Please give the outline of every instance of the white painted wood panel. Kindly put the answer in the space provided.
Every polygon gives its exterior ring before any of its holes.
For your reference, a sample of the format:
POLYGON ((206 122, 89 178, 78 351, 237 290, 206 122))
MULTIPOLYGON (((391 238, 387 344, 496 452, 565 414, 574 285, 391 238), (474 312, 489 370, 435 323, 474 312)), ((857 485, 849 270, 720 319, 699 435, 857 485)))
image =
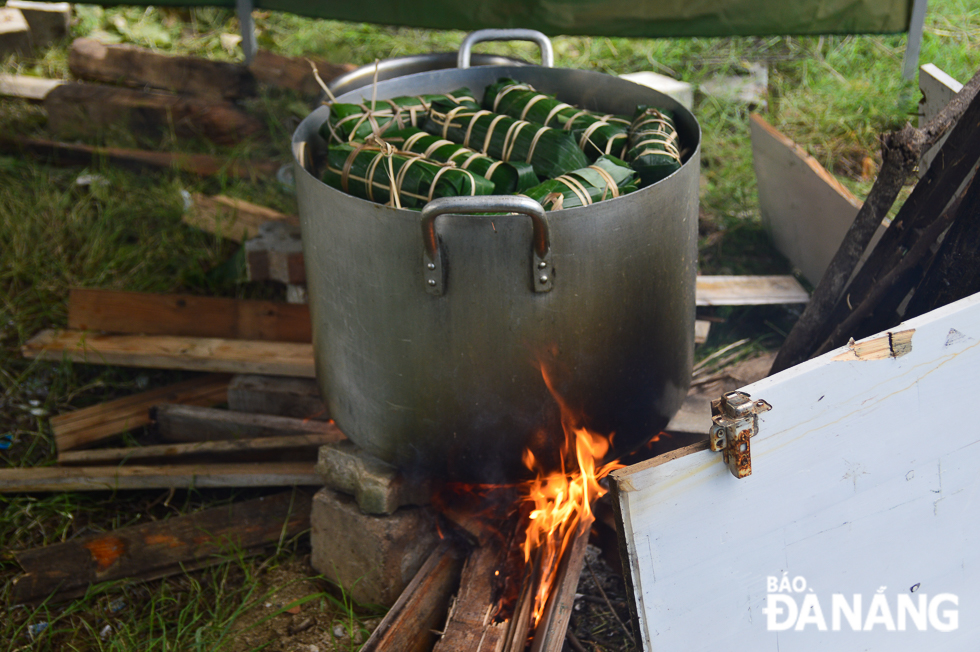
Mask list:
POLYGON ((973 411, 980 394, 980 294, 905 323, 893 332, 912 329, 911 351, 898 358, 847 360, 843 348, 743 388, 753 397, 767 400, 774 408, 760 416, 760 432, 751 440, 753 475, 740 481, 732 476, 718 453, 703 450, 665 461, 660 458, 613 473, 623 520, 644 649, 657 651, 738 650, 793 652, 804 650, 976 650, 980 645, 980 431, 973 411), (845 619, 840 631, 818 631, 817 625, 804 623, 802 631, 769 631, 765 612, 768 596, 767 576, 807 581, 806 593, 792 595, 800 608, 806 595, 814 595, 831 630, 833 594, 863 596, 862 625, 880 588, 897 628, 899 595, 915 601, 946 593, 958 596, 958 605, 936 604, 939 625, 944 611, 957 610, 958 628, 942 633, 927 617, 925 632, 908 620, 905 631, 886 631, 886 625, 872 622, 870 631, 853 631, 845 619))

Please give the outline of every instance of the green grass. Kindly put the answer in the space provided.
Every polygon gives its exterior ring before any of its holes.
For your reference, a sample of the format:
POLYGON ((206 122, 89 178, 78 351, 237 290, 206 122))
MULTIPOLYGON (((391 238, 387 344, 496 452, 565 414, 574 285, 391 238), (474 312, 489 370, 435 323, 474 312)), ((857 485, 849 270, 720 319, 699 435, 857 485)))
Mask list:
MULTIPOLYGON (((181 225, 181 190, 228 194, 294 213, 296 200, 274 182, 249 183, 223 178, 205 180, 176 172, 134 173, 98 163, 86 169, 52 167, 10 155, 0 156, 0 435, 10 434, 13 445, 0 453, 3 466, 51 465, 56 457, 46 418, 51 415, 178 380, 188 374, 25 361, 18 348, 40 328, 65 326, 67 289, 76 286, 245 297, 282 297, 282 288, 241 283, 240 269, 231 263, 237 246, 181 225), (102 181, 82 187, 76 181, 81 174, 97 175, 102 181)), ((877 136, 914 118, 918 93, 914 83, 901 81, 904 35, 655 40, 566 37, 555 39, 557 65, 616 73, 652 69, 698 85, 715 75, 740 74, 750 62, 766 63, 770 79, 765 118, 804 147, 861 197, 871 185, 858 174, 864 157, 878 158, 877 136)), ((238 632, 249 606, 263 599, 254 584, 270 568, 305 554, 307 544, 296 540, 269 559, 246 559, 232 550, 223 565, 168 580, 113 585, 66 604, 11 609, 0 625, 0 638, 11 646, 50 650, 209 649, 238 632), (29 625, 44 621, 51 626, 34 641, 26 634, 29 625), (122 598, 127 609, 114 613, 108 605, 122 598), (98 633, 112 623, 114 635, 103 640, 98 633)), ((704 132, 701 194, 700 268, 707 273, 786 273, 790 267, 770 246, 760 223, 748 131, 748 108, 698 95, 694 109, 704 132)), ((28 549, 153 518, 194 511, 239 496, 239 492, 181 492, 168 502, 166 492, 121 492, 117 494, 0 495, 0 550, 28 549)), ((221 60, 239 60, 241 54, 227 43, 239 30, 233 11, 214 9, 101 8, 77 4, 73 34, 221 60)), ((289 55, 314 55, 338 62, 366 64, 380 58, 456 48, 463 33, 357 25, 257 12, 260 45, 289 55)), ((201 141, 179 141, 167 133, 155 141, 113 131, 92 142, 286 160, 289 136, 310 103, 288 93, 265 91, 245 106, 266 121, 273 136, 226 149, 201 141)), ((968 0, 930 2, 921 61, 932 61, 962 82, 980 66, 980 8, 968 0)), ((776 347, 795 316, 785 308, 721 309, 705 352, 748 337, 755 347, 776 347)), ((0 72, 67 78, 67 40, 29 58, 13 56, 0 60, 0 72)), ((43 109, 23 101, 0 98, 0 132, 47 136, 43 109)), ((330 591, 322 607, 354 628, 366 613, 330 591)), ((533 45, 493 43, 479 49, 534 60, 538 56, 533 45)), ((0 558, 1 600, 6 601, 18 568, 9 553, 0 558)))

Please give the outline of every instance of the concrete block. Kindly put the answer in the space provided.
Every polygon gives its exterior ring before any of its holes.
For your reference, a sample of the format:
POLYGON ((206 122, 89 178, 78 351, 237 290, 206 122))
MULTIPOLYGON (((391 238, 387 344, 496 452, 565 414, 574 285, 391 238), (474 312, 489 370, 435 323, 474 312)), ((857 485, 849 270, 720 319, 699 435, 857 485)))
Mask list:
POLYGON ((288 284, 305 284, 306 280, 300 227, 283 222, 267 222, 259 227, 259 234, 245 243, 246 261, 248 280, 253 281, 272 280, 288 284))
POLYGON ((663 75, 649 71, 643 71, 619 75, 624 79, 651 88, 671 97, 691 111, 693 108, 693 88, 691 84, 663 75))
POLYGON ((391 607, 439 541, 434 514, 428 508, 404 507, 389 516, 364 515, 353 499, 325 487, 314 496, 311 517, 312 566, 330 580, 337 582, 356 602, 377 604, 391 607))
POLYGON ((37 2, 29 0, 7 0, 6 7, 20 10, 28 24, 34 47, 42 47, 68 36, 71 14, 71 5, 66 2, 37 2))
POLYGON ((31 53, 31 35, 27 21, 19 9, 6 7, 0 7, 0 56, 16 52, 26 55, 31 53))
POLYGON ((360 509, 367 514, 391 514, 404 505, 424 505, 430 501, 432 492, 430 483, 425 481, 407 481, 397 468, 371 455, 350 441, 343 441, 320 447, 319 460, 314 470, 323 480, 325 485, 337 491, 354 496, 360 509))

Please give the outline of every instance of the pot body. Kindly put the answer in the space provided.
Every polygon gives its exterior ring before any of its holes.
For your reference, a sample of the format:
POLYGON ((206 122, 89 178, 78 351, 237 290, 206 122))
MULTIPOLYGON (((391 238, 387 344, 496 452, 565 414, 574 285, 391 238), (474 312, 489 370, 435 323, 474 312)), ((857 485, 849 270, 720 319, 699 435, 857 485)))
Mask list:
MULTIPOLYGON (((373 84, 376 69, 379 82, 407 75, 438 70, 453 68, 457 66, 458 55, 455 51, 443 53, 432 53, 393 58, 381 61, 376 66, 372 64, 363 66, 331 80, 328 85, 334 96, 339 96, 360 88, 373 84)), ((526 64, 520 60, 500 55, 484 54, 472 54, 471 65, 478 66, 490 65, 495 66, 518 66, 526 64)))
MULTIPOLYGON (((674 175, 637 192, 590 206, 548 213, 552 290, 534 292, 532 221, 525 215, 441 215, 434 224, 445 267, 444 294, 426 292, 426 257, 420 213, 370 203, 326 186, 306 169, 326 150, 317 132, 330 108, 322 106, 303 121, 292 138, 294 154, 318 381, 334 421, 358 446, 401 467, 455 480, 497 482, 521 476, 523 450, 530 446, 539 457, 555 450, 562 431, 558 398, 567 409, 566 419, 600 434, 613 434, 617 451, 633 450, 662 429, 680 406, 688 389, 693 359, 700 130, 694 117, 675 101, 651 89, 600 73, 530 66, 454 69, 402 77, 377 84, 377 98, 448 91, 467 85, 479 99, 487 85, 508 76, 583 108, 631 115, 639 103, 673 109, 682 144, 688 150, 684 165, 674 175)), ((360 102, 360 91, 337 98, 342 102, 360 102)))

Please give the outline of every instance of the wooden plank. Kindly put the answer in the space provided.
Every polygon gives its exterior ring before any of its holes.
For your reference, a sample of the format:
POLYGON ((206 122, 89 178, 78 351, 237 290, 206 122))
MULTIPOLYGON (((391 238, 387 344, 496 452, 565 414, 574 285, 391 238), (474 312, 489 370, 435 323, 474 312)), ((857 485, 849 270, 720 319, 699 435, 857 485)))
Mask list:
POLYGON ((579 578, 585 563, 585 555, 594 518, 591 514, 579 522, 570 546, 565 552, 560 564, 556 581, 541 621, 535 630, 531 646, 531 652, 561 652, 565 641, 567 628, 573 609, 579 578))
POLYGON ((213 61, 188 56, 172 56, 128 45, 106 45, 90 38, 78 38, 71 45, 68 60, 69 69, 76 78, 94 81, 122 84, 139 88, 148 87, 172 91, 209 99, 234 99, 255 94, 255 80, 247 68, 237 64, 213 61))
POLYGON ((284 222, 298 227, 299 222, 298 217, 282 213, 247 201, 219 195, 209 197, 198 193, 193 193, 191 205, 181 218, 184 223, 194 227, 241 243, 258 235, 260 227, 267 222, 284 222))
MULTIPOLYGON (((259 83, 292 90, 302 95, 310 97, 319 96, 323 92, 313 75, 308 59, 288 57, 259 49, 248 68, 259 83)), ((333 64, 320 59, 312 59, 322 80, 328 82, 336 77, 356 69, 353 64, 333 64)))
POLYGON ((461 652, 480 649, 498 650, 507 628, 507 622, 495 623, 493 617, 500 605, 494 591, 495 579, 504 568, 507 553, 498 537, 473 550, 463 566, 458 592, 450 612, 449 619, 440 638, 433 648, 433 652, 461 652))
POLYGON ((277 463, 211 464, 201 465, 61 467, 10 468, 0 469, 0 493, 31 492, 108 491, 131 489, 152 489, 222 487, 321 486, 323 481, 314 473, 312 462, 283 462, 277 463))
POLYGON ((962 608, 980 602, 980 567, 976 563, 980 453, 980 436, 973 425, 980 347, 980 294, 903 323, 894 333, 912 332, 906 355, 843 359, 844 347, 745 387, 743 391, 774 406, 760 417, 759 432, 751 441, 752 475, 740 481, 733 477, 719 455, 701 445, 669 460, 656 460, 612 473, 625 535, 629 571, 644 649, 716 650, 721 649, 794 650, 859 649, 916 650, 924 648, 970 649, 980 631, 976 622, 962 619, 953 627, 944 611, 957 609, 947 601, 926 618, 926 606, 943 593, 956 596, 962 608), (857 629, 845 619, 833 627, 831 598, 842 594, 852 609, 854 594, 863 598, 857 629), (902 599, 922 613, 924 631, 902 617, 904 635, 871 616, 875 611, 896 625, 902 599), (779 632, 793 610, 785 603, 774 607, 779 595, 816 620, 793 620, 779 632), (807 583, 802 593, 769 589, 784 578, 807 583), (822 615, 806 602, 816 600, 822 615))
POLYGON ((228 401, 229 409, 236 412, 254 413, 304 419, 328 420, 329 415, 326 405, 322 399, 315 379, 278 377, 247 374, 233 376, 228 388, 228 401))
POLYGON ((82 465, 99 466, 122 464, 186 463, 188 457, 198 462, 212 461, 225 463, 248 461, 285 461, 280 457, 284 453, 290 454, 290 461, 316 461, 319 447, 329 443, 335 443, 338 438, 334 433, 322 434, 306 434, 219 441, 197 441, 181 444, 172 444, 63 452, 58 455, 58 464, 75 466, 82 465))
POLYGON ((103 335, 71 330, 46 330, 37 334, 22 347, 23 357, 53 361, 67 359, 78 363, 237 373, 254 373, 315 378, 312 344, 168 336, 103 335))
POLYGON ((182 405, 163 404, 155 407, 152 416, 158 436, 166 441, 191 442, 279 437, 290 435, 315 435, 325 437, 334 443, 346 439, 342 432, 331 422, 256 414, 239 413, 228 410, 182 405))
POLYGON ((276 302, 173 294, 155 294, 96 289, 72 288, 69 295, 68 325, 71 329, 123 334, 165 335, 308 343, 312 341, 308 306, 276 302))
MULTIPOLYGON (((762 219, 776 247, 813 284, 818 283, 861 207, 861 202, 803 149, 756 114, 751 114, 750 125, 753 159, 757 182, 762 219)), ((874 239, 880 238, 881 227, 874 239)))
POLYGON ((54 88, 65 83, 66 81, 21 75, 0 74, 0 95, 15 97, 37 101, 41 101, 54 88))
POLYGON ((272 161, 258 160, 237 160, 203 154, 189 154, 177 152, 163 152, 93 146, 12 135, 0 135, 0 151, 33 156, 57 165, 88 165, 104 160, 119 166, 137 170, 170 168, 202 176, 221 176, 252 180, 275 175, 281 165, 272 161))
POLYGON ((450 598, 457 588, 463 561, 462 556, 450 541, 444 541, 433 551, 363 646, 360 652, 427 652, 432 649, 436 631, 443 621, 450 598))
POLYGON ((786 304, 791 303, 806 303, 810 296, 793 276, 698 276, 696 288, 696 305, 701 306, 786 304))
POLYGON ((65 83, 55 87, 43 99, 48 118, 48 128, 56 137, 69 139, 98 137, 110 129, 122 129, 138 135, 156 138, 171 133, 181 138, 203 138, 221 145, 232 146, 251 136, 264 132, 266 127, 256 118, 245 113, 230 102, 177 95, 161 91, 125 88, 85 83, 65 83))
POLYGON ((190 564, 197 568, 223 562, 231 551, 255 554, 265 546, 299 534, 309 528, 311 500, 304 492, 287 492, 124 528, 106 533, 79 537, 66 542, 14 553, 15 558, 27 573, 13 580, 12 601, 18 604, 42 599, 54 593, 63 598, 83 592, 91 584, 128 578, 151 579, 183 572, 183 565, 190 564))
POLYGON ((710 322, 703 320, 695 320, 695 344, 702 344, 706 342, 710 331, 710 322))
POLYGON ((15 8, 0 7, 0 56, 5 56, 12 53, 18 53, 22 55, 28 55, 32 53, 31 36, 28 23, 20 10, 15 8))
POLYGON ((222 374, 213 374, 99 404, 52 417, 50 423, 58 453, 87 446, 124 432, 150 424, 149 408, 161 403, 177 403, 204 406, 210 406, 226 402, 230 377, 222 374))

